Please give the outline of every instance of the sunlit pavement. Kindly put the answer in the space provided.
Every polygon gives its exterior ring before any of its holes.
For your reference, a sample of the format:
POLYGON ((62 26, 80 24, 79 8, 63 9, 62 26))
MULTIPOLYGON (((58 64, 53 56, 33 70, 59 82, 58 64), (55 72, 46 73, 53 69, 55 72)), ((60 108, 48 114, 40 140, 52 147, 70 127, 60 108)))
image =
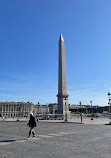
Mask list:
POLYGON ((36 138, 27 139, 27 137, 29 129, 27 126, 27 122, 2 122, 1 120, 0 125, 0 158, 53 158, 59 158, 57 157, 64 158, 110 158, 111 156, 111 126, 109 125, 95 124, 85 124, 65 123, 48 123, 38 122, 37 128, 35 128, 36 134, 37 134, 36 138))

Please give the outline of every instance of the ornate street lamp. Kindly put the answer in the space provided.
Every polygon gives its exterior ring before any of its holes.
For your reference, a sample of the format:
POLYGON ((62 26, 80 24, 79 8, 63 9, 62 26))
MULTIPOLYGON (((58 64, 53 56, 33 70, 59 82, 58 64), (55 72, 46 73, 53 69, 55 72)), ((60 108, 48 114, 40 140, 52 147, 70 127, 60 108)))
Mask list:
MULTIPOLYGON (((82 109, 80 112, 81 121, 82 123, 82 109)), ((79 102, 80 108, 82 108, 82 104, 81 101, 79 102)))
POLYGON ((20 105, 17 105, 17 121, 19 121, 20 115, 20 105))
POLYGON ((108 93, 108 97, 109 103, 108 101, 109 107, 109 114, 111 111, 111 93, 109 91, 108 93))
POLYGON ((65 99, 65 122, 67 122, 67 113, 66 102, 66 97, 65 99))
POLYGON ((109 115, 110 123, 108 124, 111 124, 111 113, 110 115, 111 111, 111 93, 109 91, 108 93, 108 99, 109 103, 108 101, 109 107, 109 115))
POLYGON ((91 107, 91 114, 92 112, 91 120, 93 120, 93 111, 92 104, 92 100, 90 101, 91 107))
POLYGON ((79 105, 81 109, 82 104, 80 100, 79 105))

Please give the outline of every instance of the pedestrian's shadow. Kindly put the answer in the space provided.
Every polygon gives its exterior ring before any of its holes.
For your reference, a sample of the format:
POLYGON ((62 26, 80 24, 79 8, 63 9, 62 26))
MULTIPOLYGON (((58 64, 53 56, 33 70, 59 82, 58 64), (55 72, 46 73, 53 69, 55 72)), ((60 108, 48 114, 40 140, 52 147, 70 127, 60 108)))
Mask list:
POLYGON ((11 139, 7 140, 0 140, 0 143, 7 142, 13 142, 17 140, 11 139))

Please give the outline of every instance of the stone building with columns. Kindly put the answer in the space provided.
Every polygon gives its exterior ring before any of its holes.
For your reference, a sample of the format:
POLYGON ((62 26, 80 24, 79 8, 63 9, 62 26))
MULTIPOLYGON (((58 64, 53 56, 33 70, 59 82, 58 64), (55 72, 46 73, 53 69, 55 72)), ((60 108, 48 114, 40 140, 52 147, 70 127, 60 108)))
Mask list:
POLYGON ((34 107, 34 104, 31 102, 0 102, 0 117, 28 117, 28 116, 31 110, 32 111, 34 107))
POLYGON ((34 110, 35 115, 38 114, 44 115, 45 114, 49 114, 49 106, 48 105, 36 104, 34 110))

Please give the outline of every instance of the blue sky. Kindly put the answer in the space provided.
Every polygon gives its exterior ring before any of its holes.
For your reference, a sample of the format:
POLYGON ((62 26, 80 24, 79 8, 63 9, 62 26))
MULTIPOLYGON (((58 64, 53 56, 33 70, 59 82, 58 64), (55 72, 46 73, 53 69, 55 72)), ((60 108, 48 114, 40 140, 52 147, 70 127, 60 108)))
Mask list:
POLYGON ((21 0, 17 1, 13 0, 1 0, 0 3, 0 64, 0 101, 5 101, 7 96, 9 101, 31 101, 34 103, 40 102, 42 104, 57 102, 58 84, 58 42, 60 34, 62 33, 64 38, 65 44, 66 65, 67 85, 69 97, 69 104, 77 104, 81 101, 84 104, 89 104, 91 99, 93 101, 93 105, 107 105, 108 100, 107 95, 108 91, 111 91, 111 75, 110 71, 111 63, 111 1, 109 0, 44 0, 21 0))

